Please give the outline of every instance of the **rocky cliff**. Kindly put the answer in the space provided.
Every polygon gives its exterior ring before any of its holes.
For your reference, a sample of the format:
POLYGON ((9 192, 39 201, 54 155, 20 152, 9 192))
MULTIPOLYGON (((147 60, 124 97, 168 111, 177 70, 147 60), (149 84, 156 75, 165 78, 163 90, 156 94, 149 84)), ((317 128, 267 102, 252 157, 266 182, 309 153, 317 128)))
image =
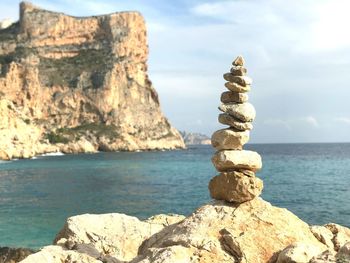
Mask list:
POLYGON ((0 31, 0 159, 28 157, 41 153, 59 151, 71 153, 97 151, 168 149, 183 148, 184 143, 178 131, 172 127, 160 110, 159 98, 147 74, 147 63, 148 51, 145 22, 142 16, 136 12, 123 12, 94 17, 83 17, 79 18, 44 10, 25 2, 20 4, 20 17, 19 21, 0 31))

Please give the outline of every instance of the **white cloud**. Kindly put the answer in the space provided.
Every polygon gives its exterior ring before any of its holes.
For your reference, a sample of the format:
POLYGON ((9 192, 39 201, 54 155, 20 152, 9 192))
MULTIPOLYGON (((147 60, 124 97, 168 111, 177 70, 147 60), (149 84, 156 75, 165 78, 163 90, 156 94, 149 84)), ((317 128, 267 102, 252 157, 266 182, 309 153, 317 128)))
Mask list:
POLYGON ((311 116, 306 116, 308 117, 304 117, 299 119, 301 122, 305 122, 310 125, 316 128, 318 128, 320 126, 319 123, 315 117, 311 116))
POLYGON ((338 117, 334 119, 334 121, 346 124, 349 124, 350 126, 350 118, 344 117, 338 117))
POLYGON ((288 121, 279 119, 266 119, 268 120, 264 120, 263 123, 264 125, 273 126, 281 126, 288 130, 291 130, 291 127, 288 121))
POLYGON ((272 126, 281 126, 287 129, 287 130, 304 129, 305 127, 304 125, 306 124, 314 128, 319 128, 320 126, 319 122, 318 121, 315 117, 311 116, 306 116, 304 117, 293 118, 285 119, 268 119, 263 121, 264 126, 265 125, 272 126))
POLYGON ((350 9, 350 1, 346 0, 312 0, 308 1, 298 0, 292 1, 258 0, 242 1, 231 1, 209 2, 196 5, 191 10, 195 15, 207 17, 235 25, 241 31, 245 30, 247 34, 254 34, 255 40, 259 41, 268 42, 284 40, 286 46, 299 53, 310 52, 331 51, 340 48, 348 47, 350 44, 350 35, 347 34, 350 21, 349 11, 350 9), (257 36, 256 32, 261 32, 257 36))

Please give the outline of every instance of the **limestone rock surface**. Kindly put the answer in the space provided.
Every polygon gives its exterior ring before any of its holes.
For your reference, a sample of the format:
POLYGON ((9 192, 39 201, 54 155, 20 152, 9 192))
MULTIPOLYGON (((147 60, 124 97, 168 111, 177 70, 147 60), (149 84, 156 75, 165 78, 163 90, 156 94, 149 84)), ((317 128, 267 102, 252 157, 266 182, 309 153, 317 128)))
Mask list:
POLYGON ((147 72, 148 47, 145 21, 139 12, 122 12, 105 15, 79 18, 44 10, 24 1, 20 7, 20 17, 19 21, 0 31, 0 118, 5 121, 0 123, 0 158, 5 159, 31 157, 35 155, 52 151, 80 152, 125 150, 129 151, 140 150, 174 149, 185 147, 182 137, 161 112, 158 95, 152 84, 147 72), (12 105, 10 109, 5 108, 4 104, 12 105), (82 138, 90 143, 78 142, 82 138))
POLYGON ((318 255, 323 252, 324 248, 314 245, 297 242, 292 244, 287 247, 281 252, 280 252, 276 263, 294 263, 292 262, 301 263, 307 263, 314 257, 318 255))
POLYGON ((257 153, 253 151, 243 150, 242 151, 238 150, 223 150, 221 151, 217 151, 212 158, 212 161, 216 169, 220 172, 230 171, 235 170, 250 170, 256 172, 262 168, 262 163, 261 156, 257 153))
POLYGON ((227 113, 232 116, 244 122, 250 122, 254 120, 256 115, 256 113, 255 109, 253 105, 247 102, 243 103, 225 103, 220 105, 219 109, 223 112, 227 113))
POLYGON ((242 203, 251 200, 261 194, 263 187, 263 181, 255 176, 251 171, 244 171, 240 172, 236 171, 233 172, 224 172, 212 178, 209 184, 209 189, 211 197, 217 200, 225 200, 229 202, 235 202, 242 203))
POLYGON ((222 129, 215 132, 213 134, 211 138, 211 143, 213 147, 217 150, 239 150, 243 148, 241 147, 249 141, 249 131, 238 131, 231 128, 232 129, 222 129))
POLYGON ((197 262, 204 263, 229 262, 260 263, 275 262, 280 251, 295 242, 302 242, 318 248, 322 251, 327 250, 325 246, 314 237, 307 224, 285 209, 277 208, 259 198, 240 204, 236 204, 219 201, 215 201, 198 209, 191 215, 182 221, 164 229, 144 242, 139 251, 139 256, 130 262, 134 263, 139 262, 145 263, 158 262, 174 263, 179 262, 197 262))
POLYGON ((251 85, 252 83, 252 79, 246 76, 236 76, 231 73, 225 73, 223 76, 225 80, 243 86, 251 85))
POLYGON ((226 103, 243 103, 247 101, 248 101, 249 98, 247 94, 243 93, 241 93, 226 91, 228 92, 223 92, 221 96, 221 102, 226 103))
POLYGON ((240 85, 236 83, 227 82, 226 84, 225 82, 225 87, 231 91, 234 92, 240 92, 242 93, 250 91, 251 87, 249 85, 245 86, 240 85))
POLYGON ((136 218, 121 214, 115 213, 111 214, 96 215, 90 214, 81 215, 68 218, 66 224, 56 237, 54 241, 55 244, 63 245, 69 249, 73 248, 79 244, 91 244, 102 256, 110 256, 123 261, 128 261, 134 258, 137 254, 138 247, 142 244, 143 241, 158 232, 166 226, 182 220, 183 217, 174 215, 172 216, 161 215, 151 218, 144 222, 136 218))
POLYGON ((253 126, 251 122, 243 122, 226 113, 221 113, 223 114, 219 114, 218 121, 222 124, 228 125, 236 129, 241 130, 252 130, 253 126))
MULTIPOLYGON (((37 253, 31 255, 19 262, 26 263, 82 263, 103 263, 103 261, 95 258, 86 253, 80 253, 74 250, 70 250, 62 246, 54 245, 45 247, 37 253)), ((119 262, 115 261, 117 263, 121 263, 119 262)))
POLYGON ((247 73, 247 69, 245 67, 241 66, 234 66, 230 69, 230 73, 235 76, 243 76, 247 73))
MULTIPOLYGON (((67 224, 57 236, 56 245, 45 247, 39 252, 29 256, 22 263, 60 263, 64 262, 71 263, 95 262, 114 263, 177 263, 181 262, 214 263, 221 262, 226 263, 269 263, 284 262, 309 262, 316 263, 345 262, 338 259, 346 259, 349 255, 349 244, 350 238, 336 251, 330 248, 316 238, 308 225, 286 209, 275 207, 258 197, 243 203, 230 203, 222 201, 214 201, 199 208, 187 217, 175 215, 158 215, 150 218, 145 221, 119 214, 93 215, 81 215, 67 220, 67 224), (311 261, 305 261, 314 255, 311 261)), ((327 224, 334 229, 338 229, 338 233, 350 231, 348 228, 333 224, 327 224)), ((333 235, 332 242, 336 243, 337 233, 333 235)), ((247 171, 245 175, 253 176, 252 172, 247 171)))
POLYGON ((0 247, 0 263, 12 263, 19 262, 35 252, 33 250, 24 248, 14 248, 4 247, 0 247))

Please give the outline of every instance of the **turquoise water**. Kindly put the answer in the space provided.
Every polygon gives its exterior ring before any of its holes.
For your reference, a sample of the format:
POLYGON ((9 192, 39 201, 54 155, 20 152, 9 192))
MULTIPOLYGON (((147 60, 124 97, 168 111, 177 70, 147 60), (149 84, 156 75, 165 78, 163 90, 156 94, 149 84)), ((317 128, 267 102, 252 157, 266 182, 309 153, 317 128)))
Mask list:
MULTIPOLYGON (((213 150, 208 146, 196 146, 181 151, 124 153, 104 153, 80 155, 69 155, 50 157, 39 157, 33 160, 22 160, 0 163, 0 246, 19 246, 37 248, 51 243, 55 235, 62 226, 68 216, 85 213, 97 213, 118 212, 145 218, 155 214, 168 213, 190 214, 195 208, 210 200, 207 188, 208 181, 216 173, 210 161, 213 150)), ((275 205, 288 208, 310 224, 320 224, 336 222, 350 227, 350 144, 258 144, 245 147, 257 151, 262 155, 264 168, 258 175, 264 180, 265 187, 262 197, 275 205)))

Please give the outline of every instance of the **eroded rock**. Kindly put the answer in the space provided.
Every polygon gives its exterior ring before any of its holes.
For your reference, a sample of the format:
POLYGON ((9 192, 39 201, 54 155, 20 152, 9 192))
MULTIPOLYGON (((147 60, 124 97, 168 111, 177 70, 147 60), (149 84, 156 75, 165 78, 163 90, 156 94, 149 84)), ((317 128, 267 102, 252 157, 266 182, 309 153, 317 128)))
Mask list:
POLYGON ((244 202, 249 201, 261 194, 263 187, 263 181, 255 176, 251 171, 241 172, 235 171, 233 172, 224 172, 212 178, 209 184, 209 189, 211 197, 218 200, 224 200, 230 202, 236 202, 240 203, 244 202))
POLYGON ((221 172, 244 169, 253 171, 255 172, 261 169, 262 165, 261 156, 257 153, 252 151, 244 150, 241 151, 237 150, 223 150, 215 153, 216 154, 212 157, 212 161, 216 169, 221 172))

